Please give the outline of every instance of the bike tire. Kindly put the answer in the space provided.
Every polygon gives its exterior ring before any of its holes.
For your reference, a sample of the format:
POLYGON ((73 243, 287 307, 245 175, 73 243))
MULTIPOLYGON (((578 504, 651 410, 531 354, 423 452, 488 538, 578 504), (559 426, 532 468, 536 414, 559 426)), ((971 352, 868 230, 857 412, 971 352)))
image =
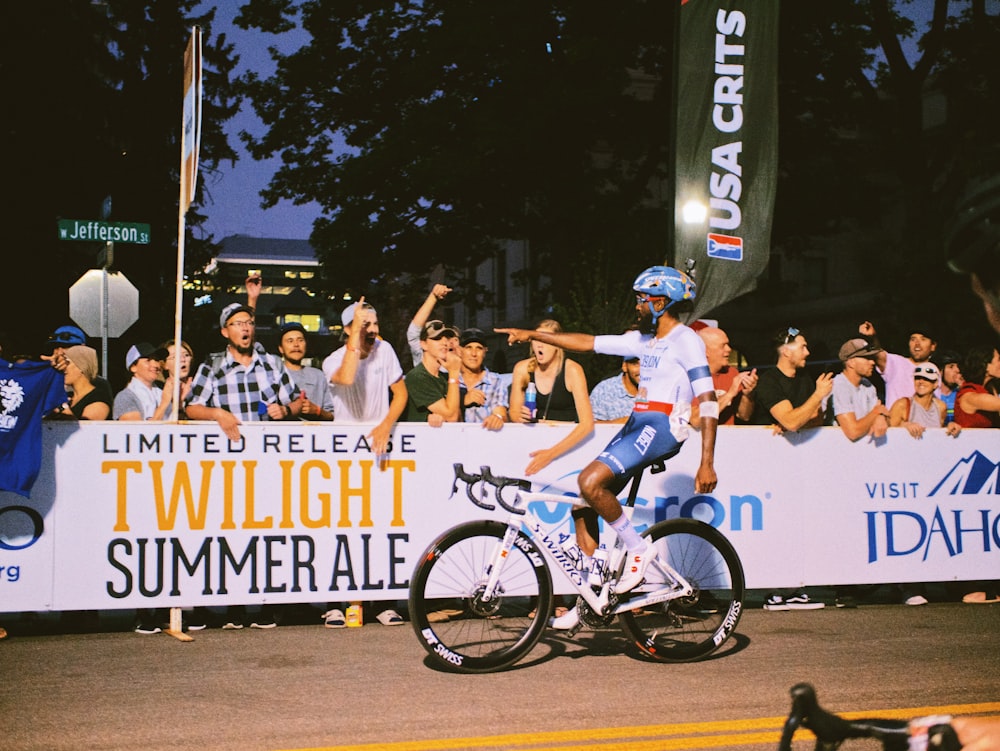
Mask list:
MULTIPOLYGON (((657 523, 643 533, 649 543, 656 546, 660 560, 665 560, 696 589, 691 596, 669 601, 636 611, 625 611, 618 616, 621 626, 643 653, 654 660, 664 662, 687 662, 704 658, 719 648, 734 632, 741 616, 744 593, 744 576, 742 566, 736 551, 722 533, 704 522, 692 519, 672 519, 657 523)), ((664 578, 653 565, 647 570, 646 581, 635 591, 648 593, 665 585, 664 578)))
POLYGON ((505 523, 485 520, 461 524, 449 530, 431 544, 421 557, 414 571, 409 592, 409 611, 412 624, 419 641, 438 666, 452 672, 483 673, 498 671, 511 666, 530 652, 543 634, 554 600, 551 576, 543 556, 530 539, 521 531, 503 563, 499 596, 485 604, 477 595, 487 576, 487 567, 508 529, 505 523))

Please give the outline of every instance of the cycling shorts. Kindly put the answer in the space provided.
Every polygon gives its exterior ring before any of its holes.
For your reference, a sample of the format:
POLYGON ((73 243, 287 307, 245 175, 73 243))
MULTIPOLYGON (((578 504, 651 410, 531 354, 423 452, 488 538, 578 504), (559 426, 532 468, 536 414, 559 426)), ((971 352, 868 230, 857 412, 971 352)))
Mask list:
POLYGON ((679 451, 683 443, 683 437, 679 441, 675 431, 686 437, 686 430, 678 432, 670 417, 660 412, 633 412, 621 430, 595 459, 610 468, 615 478, 611 486, 612 491, 618 493, 636 472, 660 459, 670 458, 679 451))

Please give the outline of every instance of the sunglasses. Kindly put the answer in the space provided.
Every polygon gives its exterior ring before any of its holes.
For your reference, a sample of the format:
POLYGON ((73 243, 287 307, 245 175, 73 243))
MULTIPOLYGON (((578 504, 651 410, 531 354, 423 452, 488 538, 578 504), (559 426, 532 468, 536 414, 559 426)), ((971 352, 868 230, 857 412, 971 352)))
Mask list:
POLYGON ((67 343, 74 342, 74 343, 79 341, 79 337, 75 334, 71 332, 60 332, 50 337, 50 341, 67 343))
POLYGON ((800 335, 800 330, 793 327, 788 327, 783 337, 782 345, 786 345, 793 341, 796 337, 800 335))
POLYGON ((434 338, 440 335, 447 327, 441 320, 434 320, 427 323, 424 328, 425 338, 434 338))

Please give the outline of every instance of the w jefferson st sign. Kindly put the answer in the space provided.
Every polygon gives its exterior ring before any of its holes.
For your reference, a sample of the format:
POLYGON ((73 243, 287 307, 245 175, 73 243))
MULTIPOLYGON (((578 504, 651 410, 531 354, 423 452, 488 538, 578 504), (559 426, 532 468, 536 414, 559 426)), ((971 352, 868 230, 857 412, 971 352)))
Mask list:
POLYGON ((141 223, 112 222, 88 220, 76 220, 67 219, 58 221, 59 239, 72 241, 105 242, 143 244, 150 244, 150 225, 141 223))

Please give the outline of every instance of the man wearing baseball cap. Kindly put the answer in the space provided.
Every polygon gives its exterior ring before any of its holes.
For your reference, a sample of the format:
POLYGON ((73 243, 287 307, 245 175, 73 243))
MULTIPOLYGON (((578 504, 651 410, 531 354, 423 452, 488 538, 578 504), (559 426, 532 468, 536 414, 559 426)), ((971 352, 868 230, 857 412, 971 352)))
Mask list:
POLYGON ((947 408, 944 402, 935 396, 935 389, 940 381, 940 371, 934 363, 928 361, 916 365, 914 369, 914 392, 912 396, 900 398, 890 408, 890 427, 904 427, 910 435, 917 439, 921 438, 927 428, 937 428, 946 427, 947 435, 956 436, 962 428, 956 423, 946 423, 947 408))
POLYGON ((368 434, 373 452, 378 456, 386 453, 393 428, 405 409, 407 397, 402 368, 393 348, 379 336, 379 324, 376 310, 361 297, 357 302, 347 307, 342 314, 344 346, 330 354, 323 362, 322 369, 331 387, 335 420, 339 422, 374 425, 372 431, 368 434))
POLYGON ((408 395, 406 420, 412 422, 424 422, 438 427, 445 422, 457 422, 461 420, 461 398, 459 380, 461 369, 461 357, 450 347, 450 340, 458 338, 458 332, 439 320, 431 320, 424 325, 420 334, 420 346, 423 354, 421 360, 404 378, 408 395))
POLYGON ((161 375, 162 361, 166 358, 167 352, 143 341, 130 347, 125 358, 126 369, 130 372, 131 378, 127 386, 115 396, 113 408, 113 418, 117 420, 163 420, 170 405, 172 394, 166 394, 156 384, 161 375))
POLYGON ((875 387, 869 379, 875 367, 875 359, 882 350, 865 339, 857 338, 844 342, 837 355, 843 365, 842 372, 833 378, 832 403, 835 420, 849 440, 855 441, 866 435, 876 438, 883 438, 889 425, 889 411, 879 400, 875 387))
POLYGON ((200 366, 193 379, 189 404, 186 409, 188 418, 194 420, 214 420, 231 441, 240 441, 239 425, 245 422, 286 419, 298 415, 301 409, 300 393, 280 358, 270 354, 255 340, 255 323, 252 309, 240 303, 231 303, 220 314, 220 332, 227 342, 226 351, 212 356, 200 366))
POLYGON ((485 429, 496 431, 501 430, 508 419, 508 394, 507 389, 499 375, 485 367, 484 362, 488 351, 485 332, 477 328, 467 328, 461 332, 459 338, 461 362, 460 391, 463 402, 464 419, 465 423, 481 423, 485 429))
POLYGON ((300 322, 287 322, 280 328, 278 350, 290 375, 301 392, 300 418, 304 420, 330 421, 334 419, 332 397, 330 393, 329 383, 321 369, 302 364, 307 351, 306 330, 300 322))

